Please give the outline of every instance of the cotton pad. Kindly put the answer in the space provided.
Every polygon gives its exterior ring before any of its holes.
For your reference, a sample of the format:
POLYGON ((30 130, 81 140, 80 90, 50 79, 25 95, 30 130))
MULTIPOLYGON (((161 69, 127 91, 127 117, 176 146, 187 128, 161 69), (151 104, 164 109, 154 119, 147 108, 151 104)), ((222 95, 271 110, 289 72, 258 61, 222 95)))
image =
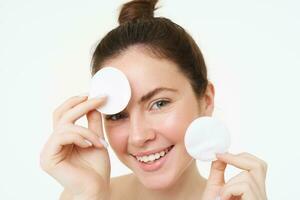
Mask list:
POLYGON ((200 117, 196 119, 191 123, 187 129, 184 140, 187 151, 192 157, 198 160, 207 161, 211 161, 216 160, 216 153, 223 153, 227 152, 230 145, 230 136, 228 131, 224 124, 217 120, 211 117, 205 117, 200 117))
POLYGON ((89 98, 93 98, 99 96, 106 96, 107 98, 106 102, 104 105, 97 109, 101 113, 109 115, 118 113, 125 109, 131 97, 131 90, 129 82, 125 74, 121 71, 113 67, 105 67, 100 70, 92 77, 90 85, 90 89, 89 98))

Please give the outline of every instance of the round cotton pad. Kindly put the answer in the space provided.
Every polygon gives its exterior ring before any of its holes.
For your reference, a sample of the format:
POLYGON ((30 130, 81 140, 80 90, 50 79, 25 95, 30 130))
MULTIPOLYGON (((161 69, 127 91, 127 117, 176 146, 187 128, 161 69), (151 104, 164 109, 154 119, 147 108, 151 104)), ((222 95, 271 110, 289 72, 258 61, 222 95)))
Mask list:
POLYGON ((106 96, 107 100, 105 104, 96 110, 102 113, 110 115, 120 112, 125 109, 131 97, 131 90, 129 82, 127 78, 124 73, 117 69, 113 67, 105 67, 100 70, 93 76, 91 80, 89 98, 93 98, 99 96, 106 96))
POLYGON ((211 117, 199 117, 192 122, 187 129, 184 141, 188 153, 194 158, 198 160, 207 161, 211 161, 216 160, 216 153, 223 153, 227 152, 230 145, 230 136, 228 131, 224 124, 217 120, 211 117))

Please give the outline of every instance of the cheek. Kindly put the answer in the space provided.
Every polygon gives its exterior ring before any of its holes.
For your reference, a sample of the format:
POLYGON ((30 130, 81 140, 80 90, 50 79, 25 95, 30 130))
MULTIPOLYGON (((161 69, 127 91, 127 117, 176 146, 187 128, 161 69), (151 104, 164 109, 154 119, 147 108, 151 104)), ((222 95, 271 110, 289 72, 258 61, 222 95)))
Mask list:
POLYGON ((125 129, 120 127, 106 127, 107 138, 108 138, 109 143, 113 149, 116 153, 121 153, 126 151, 127 147, 127 135, 126 131, 123 131, 127 129, 125 129))
POLYGON ((178 143, 183 141, 184 139, 185 133, 187 128, 192 121, 195 117, 195 115, 191 113, 187 113, 186 111, 176 111, 167 114, 161 118, 160 122, 160 126, 158 126, 155 128, 167 138, 174 143, 178 143))
POLYGON ((196 101, 188 101, 188 98, 186 101, 182 101, 177 104, 171 112, 166 113, 160 117, 158 118, 161 118, 154 123, 157 124, 161 124, 158 126, 156 125, 157 129, 156 130, 162 134, 173 143, 183 143, 186 130, 192 121, 197 118, 199 114, 196 108, 197 106, 196 101), (188 107, 185 105, 189 105, 188 107))

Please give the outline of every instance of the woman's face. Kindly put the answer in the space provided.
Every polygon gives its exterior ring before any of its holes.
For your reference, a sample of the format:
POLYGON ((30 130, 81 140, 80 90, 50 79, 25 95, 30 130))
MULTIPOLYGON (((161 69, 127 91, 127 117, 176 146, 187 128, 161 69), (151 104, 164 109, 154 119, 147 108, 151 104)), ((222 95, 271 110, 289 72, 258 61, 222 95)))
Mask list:
POLYGON ((104 116, 104 124, 108 139, 110 144, 117 156, 126 166, 132 170, 145 187, 155 189, 160 189, 169 187, 174 183, 191 163, 192 159, 188 154, 184 145, 184 137, 186 129, 192 120, 204 114, 199 111, 200 107, 192 88, 187 78, 180 72, 174 63, 165 59, 160 59, 152 57, 140 48, 132 47, 119 56, 107 61, 104 66, 111 66, 117 68, 123 72, 127 77, 131 86, 132 95, 129 103, 126 109, 117 114, 104 116))

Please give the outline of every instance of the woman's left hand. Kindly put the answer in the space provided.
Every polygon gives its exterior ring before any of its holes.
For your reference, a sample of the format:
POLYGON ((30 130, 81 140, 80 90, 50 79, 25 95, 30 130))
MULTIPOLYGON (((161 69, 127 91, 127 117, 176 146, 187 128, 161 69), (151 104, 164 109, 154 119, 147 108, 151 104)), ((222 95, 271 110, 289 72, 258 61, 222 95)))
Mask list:
POLYGON ((209 178, 208 177, 206 188, 203 195, 202 200, 215 200, 218 195, 223 200, 266 200, 267 198, 266 194, 265 183, 267 168, 267 164, 263 161, 256 157, 252 155, 247 153, 243 153, 235 155, 228 153, 223 154, 217 154, 217 161, 212 162, 211 170, 209 178), (235 176, 225 183, 224 176, 224 172, 227 164, 232 165, 244 171, 235 176))

